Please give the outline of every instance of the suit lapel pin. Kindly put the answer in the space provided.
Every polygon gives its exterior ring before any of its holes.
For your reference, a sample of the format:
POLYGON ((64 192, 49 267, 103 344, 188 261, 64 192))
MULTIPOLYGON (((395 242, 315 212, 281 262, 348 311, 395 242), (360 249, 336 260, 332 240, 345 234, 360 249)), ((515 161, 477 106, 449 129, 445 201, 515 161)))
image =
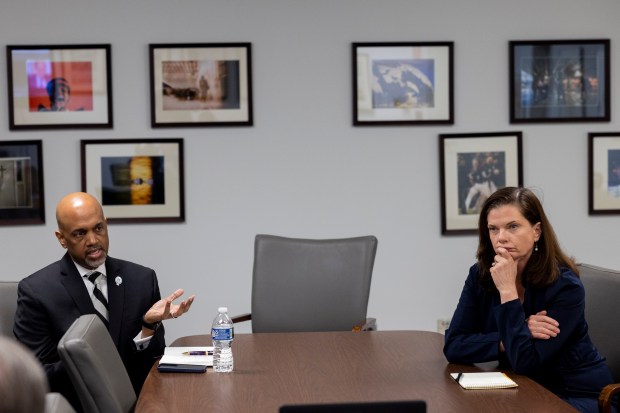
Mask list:
POLYGON ((122 278, 119 276, 118 275, 115 279, 115 282, 117 286, 121 286, 119 285, 122 284, 122 278))

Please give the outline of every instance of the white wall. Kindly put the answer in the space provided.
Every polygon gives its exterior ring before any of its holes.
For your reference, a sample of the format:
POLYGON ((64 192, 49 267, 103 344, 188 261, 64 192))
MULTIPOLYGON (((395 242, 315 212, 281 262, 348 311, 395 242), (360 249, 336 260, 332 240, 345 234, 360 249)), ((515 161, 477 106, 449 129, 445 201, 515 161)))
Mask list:
MULTIPOLYGON (((234 314, 249 311, 254 234, 261 233, 320 238, 375 234, 379 240, 368 315, 377 317, 381 329, 436 329, 436 318, 451 316, 476 247, 475 236, 447 237, 440 234, 438 139, 440 133, 524 131, 524 185, 538 188, 564 248, 580 260, 619 269, 616 238, 620 217, 592 217, 587 214, 587 132, 620 130, 617 72, 620 40, 620 4, 615 0, 585 1, 569 0, 468 0, 381 0, 252 0, 130 0, 19 0, 0 4, 0 38, 3 45, 111 43, 115 127, 109 130, 9 131, 6 104, 0 104, 0 140, 43 139, 47 224, 38 226, 0 227, 0 280, 20 279, 64 254, 53 236, 55 203, 65 194, 80 189, 79 143, 81 139, 181 137, 185 139, 186 222, 181 224, 111 225, 111 254, 156 268, 164 295, 180 286, 199 296, 191 312, 179 320, 166 322, 169 338, 207 332, 218 305, 228 305, 234 314), (148 69, 148 43, 252 42, 255 126, 251 127, 154 129, 150 128, 148 69), (451 126, 399 127, 352 127, 350 43, 365 41, 455 41, 455 124, 451 126), (510 125, 508 119, 508 40, 512 40, 610 38, 612 62, 612 123, 510 125), (216 279, 224 280, 231 288, 215 289, 216 279)), ((0 55, 0 78, 6 79, 6 56, 0 55)), ((0 81, 0 102, 6 102, 6 83, 0 81)), ((248 323, 237 332, 250 331, 248 323)))

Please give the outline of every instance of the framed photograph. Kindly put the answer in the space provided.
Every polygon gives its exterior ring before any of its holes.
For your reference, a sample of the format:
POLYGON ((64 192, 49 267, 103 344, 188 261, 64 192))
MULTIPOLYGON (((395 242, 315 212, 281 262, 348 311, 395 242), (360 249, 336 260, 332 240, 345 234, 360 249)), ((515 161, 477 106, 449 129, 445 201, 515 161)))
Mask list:
POLYGON ((24 225, 45 224, 42 151, 42 140, 33 140, 31 141, 0 141, 0 225, 24 225))
POLYGON ((612 133, 589 133, 589 140, 588 148, 589 160, 589 175, 588 179, 589 193, 589 215, 620 214, 620 132, 614 132, 612 133))
POLYGON ((218 43, 216 44, 153 44, 149 45, 151 93, 151 127, 239 126, 253 126, 251 71, 251 43, 218 43))
POLYGON ((9 126, 10 130, 25 129, 111 128, 113 127, 112 105, 111 60, 111 45, 102 45, 11 46, 7 46, 9 126))
POLYGON ((508 186, 521 186, 523 181, 522 168, 522 132, 498 132, 496 133, 447 134, 439 135, 441 203, 441 228, 444 235, 476 234, 480 209, 488 197, 498 189, 508 186))
POLYGON ((606 39, 598 40, 521 41, 509 41, 510 75, 510 123, 541 122, 585 122, 610 121, 610 41, 606 39))
POLYGON ((378 125, 409 125, 454 124, 453 83, 453 42, 418 43, 414 42, 396 42, 392 43, 352 43, 353 81, 353 124, 357 126, 378 125))
POLYGON ((81 140, 82 190, 94 196, 100 201, 109 222, 133 223, 156 222, 184 222, 184 214, 183 140, 179 138, 166 139, 81 140))

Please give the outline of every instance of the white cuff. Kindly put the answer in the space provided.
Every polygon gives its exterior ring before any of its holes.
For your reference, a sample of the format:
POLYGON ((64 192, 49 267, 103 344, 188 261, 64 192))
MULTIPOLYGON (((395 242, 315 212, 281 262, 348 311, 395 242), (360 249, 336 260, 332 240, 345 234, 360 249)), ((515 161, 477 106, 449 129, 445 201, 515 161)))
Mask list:
POLYGON ((148 348, 150 341, 153 336, 149 336, 144 338, 141 337, 142 333, 140 331, 135 338, 133 340, 137 350, 142 351, 148 348))

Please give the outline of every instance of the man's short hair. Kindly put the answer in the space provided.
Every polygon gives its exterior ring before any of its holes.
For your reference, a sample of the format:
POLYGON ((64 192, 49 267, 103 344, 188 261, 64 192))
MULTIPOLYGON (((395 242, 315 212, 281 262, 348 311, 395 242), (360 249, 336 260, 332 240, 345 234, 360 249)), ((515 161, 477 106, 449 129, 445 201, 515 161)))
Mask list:
POLYGON ((56 85, 57 83, 64 84, 70 93, 70 88, 69 83, 65 78, 61 77, 58 77, 51 79, 48 83, 46 87, 47 92, 50 97, 52 97, 55 95, 56 85))

